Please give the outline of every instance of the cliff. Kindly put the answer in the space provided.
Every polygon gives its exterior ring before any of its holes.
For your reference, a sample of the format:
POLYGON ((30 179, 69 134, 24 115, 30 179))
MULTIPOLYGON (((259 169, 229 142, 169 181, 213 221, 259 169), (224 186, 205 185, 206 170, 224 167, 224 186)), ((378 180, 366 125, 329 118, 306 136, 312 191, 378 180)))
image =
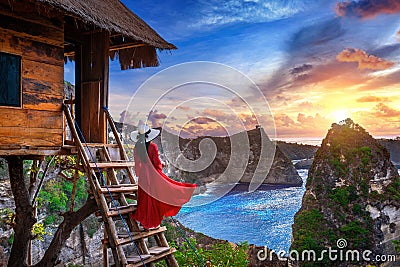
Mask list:
POLYGON ((307 145, 295 143, 290 143, 282 141, 277 141, 277 145, 282 152, 289 158, 292 160, 295 160, 310 159, 314 157, 314 155, 318 149, 318 146, 307 145))
POLYGON ((399 168, 400 168, 400 138, 398 137, 395 139, 380 139, 379 141, 386 149, 390 151, 390 158, 393 163, 399 168))
MULTIPOLYGON (((179 170, 174 163, 169 165, 169 175, 176 177, 174 178, 182 179, 188 182, 195 182, 199 184, 206 184, 215 181, 217 178, 219 182, 236 182, 231 180, 231 175, 227 174, 222 175, 229 166, 231 171, 238 173, 243 172, 239 182, 245 183, 249 183, 257 169, 264 171, 268 166, 262 164, 268 161, 260 157, 261 153, 261 135, 266 133, 261 129, 255 129, 247 132, 243 132, 229 137, 199 137, 195 139, 179 139, 180 151, 169 147, 170 142, 163 142, 164 150, 174 153, 182 153, 184 157, 192 161, 195 161, 201 158, 200 148, 202 142, 206 139, 210 139, 216 145, 216 153, 215 158, 209 166, 205 169, 193 172, 179 170), (248 145, 241 141, 244 135, 247 140, 248 137, 248 145), (232 149, 240 150, 233 155, 232 149), (236 145, 234 149, 232 143, 236 145)), ((302 186, 302 181, 289 158, 281 151, 279 147, 276 147, 274 155, 264 155, 264 157, 269 157, 273 156, 271 169, 267 175, 262 178, 264 184, 277 184, 293 186, 302 186)), ((275 146, 265 134, 265 146, 275 146)), ((168 140, 170 133, 164 131, 162 136, 168 140)), ((160 140, 155 140, 156 143, 160 144, 160 140)), ((175 154, 172 158, 176 158, 175 154)))
MULTIPOLYGON (((341 124, 333 124, 316 155, 308 176, 305 194, 302 201, 302 205, 295 217, 293 228, 293 241, 291 249, 300 251, 314 250, 318 256, 324 249, 347 250, 357 250, 361 256, 364 251, 370 250, 370 262, 360 256, 358 260, 352 261, 358 264, 374 263, 376 255, 391 255, 396 254, 392 240, 400 239, 400 179, 397 170, 391 162, 389 152, 377 141, 362 128, 349 119, 341 124)), ((325 254, 324 261, 307 262, 307 266, 349 266, 350 261, 334 259, 325 254)), ((399 262, 394 263, 385 263, 384 266, 398 266, 399 262)), ((300 262, 301 266, 305 266, 306 262, 300 262)))

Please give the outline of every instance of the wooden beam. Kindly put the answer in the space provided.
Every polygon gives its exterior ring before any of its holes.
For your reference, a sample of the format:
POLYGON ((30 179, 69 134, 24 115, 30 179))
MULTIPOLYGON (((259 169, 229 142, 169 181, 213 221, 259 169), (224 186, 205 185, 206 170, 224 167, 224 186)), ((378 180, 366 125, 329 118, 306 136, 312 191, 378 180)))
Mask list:
POLYGON ((16 146, 12 147, 8 146, 0 146, 0 156, 27 156, 27 158, 33 157, 36 156, 59 155, 68 155, 77 154, 78 152, 75 146, 71 146, 55 147, 54 146, 48 147, 20 146, 16 147, 16 146))
POLYGON ((131 48, 140 47, 146 46, 148 44, 140 43, 126 43, 124 44, 112 45, 109 50, 110 52, 123 49, 127 49, 131 48))
POLYGON ((54 46, 63 47, 64 39, 64 34, 63 29, 57 29, 49 27, 44 26, 40 24, 30 23, 28 27, 28 23, 22 23, 22 21, 15 17, 2 15, 0 13, 0 27, 4 30, 8 32, 8 34, 17 35, 31 40, 49 44, 54 46))
MULTIPOLYGON (((41 12, 40 8, 37 4, 33 4, 25 1, 25 2, 12 1, 12 7, 10 7, 10 1, 7 1, 7 3, 0 3, 0 15, 10 15, 21 20, 31 23, 39 24, 43 26, 50 27, 54 29, 63 30, 63 19, 64 15, 59 11, 52 9, 51 12, 41 12)), ((5 2, 4 0, 0 2, 5 2)))
MULTIPOLYGON (((139 43, 141 44, 135 43, 129 43, 125 44, 121 44, 115 45, 110 46, 109 51, 110 52, 116 51, 120 50, 133 48, 146 46, 148 44, 139 43)), ((64 57, 70 57, 75 55, 75 51, 66 51, 68 52, 64 52, 64 57)))

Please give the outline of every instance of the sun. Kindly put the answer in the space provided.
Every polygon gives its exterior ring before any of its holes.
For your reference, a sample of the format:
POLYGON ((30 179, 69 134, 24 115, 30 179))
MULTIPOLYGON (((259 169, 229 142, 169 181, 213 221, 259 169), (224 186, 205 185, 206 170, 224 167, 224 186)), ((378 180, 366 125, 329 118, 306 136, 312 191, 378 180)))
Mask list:
POLYGON ((347 110, 337 110, 333 112, 332 111, 332 116, 334 119, 336 123, 337 123, 346 119, 349 118, 349 114, 347 110))

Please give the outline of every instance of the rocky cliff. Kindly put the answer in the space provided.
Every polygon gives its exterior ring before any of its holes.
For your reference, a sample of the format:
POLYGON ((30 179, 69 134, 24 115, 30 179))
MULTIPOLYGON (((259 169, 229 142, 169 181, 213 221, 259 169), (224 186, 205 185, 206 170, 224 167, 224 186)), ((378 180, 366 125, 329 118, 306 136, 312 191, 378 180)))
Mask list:
MULTIPOLYGON (((188 182, 195 182, 199 184, 205 184, 213 181, 218 178, 221 182, 231 182, 229 175, 220 176, 227 168, 229 164, 240 171, 240 165, 242 165, 244 172, 240 179, 241 183, 249 183, 251 180, 256 169, 260 170, 268 166, 259 166, 261 150, 261 134, 265 133, 261 128, 252 130, 228 137, 201 137, 194 139, 180 139, 180 149, 186 158, 193 161, 198 160, 201 156, 199 147, 201 142, 207 138, 212 140, 216 147, 216 153, 215 158, 209 166, 203 170, 194 172, 188 172, 179 170, 172 164, 169 165, 169 174, 177 178, 182 179, 188 182), (236 140, 241 138, 244 133, 248 139, 249 146, 236 140), (237 144, 235 149, 239 149, 239 155, 233 156, 232 147, 232 143, 237 144), (249 154, 246 154, 245 150, 249 150, 249 154)), ((276 147, 272 165, 268 175, 263 177, 265 184, 278 184, 294 186, 301 186, 302 182, 293 165, 290 159, 281 151, 279 147, 276 147)), ((274 145, 266 136, 266 142, 265 146, 272 146, 274 145)), ((170 151, 174 149, 165 147, 168 143, 163 143, 164 149, 170 151)), ((155 140, 156 143, 160 144, 160 140, 155 140)), ((180 153, 180 151, 172 151, 175 153, 180 153)), ((168 135, 168 132, 162 133, 168 135)), ((272 155, 265 155, 267 157, 272 155)))
POLYGON ((390 151, 390 158, 393 163, 399 168, 400 168, 400 137, 395 138, 397 139, 381 139, 378 141, 390 151))
MULTIPOLYGON (((398 266, 400 262, 383 262, 375 261, 377 255, 392 255, 396 254, 393 240, 398 240, 400 236, 400 179, 397 170, 391 162, 389 152, 377 141, 362 128, 349 119, 341 124, 333 124, 316 155, 308 176, 305 195, 304 195, 301 208, 295 216, 293 227, 293 242, 291 248, 299 251, 312 250, 316 252, 317 258, 326 249, 336 250, 337 260, 325 254, 323 261, 308 262, 307 266, 350 266, 352 262, 357 266, 374 263, 384 266, 398 266), (348 250, 355 250, 359 252, 360 258, 352 258, 346 253, 340 261, 339 252, 348 250), (372 251, 365 259, 361 254, 366 251, 372 251)), ((301 267, 307 264, 305 262, 301 262, 301 267)))
POLYGON ((295 143, 290 143, 281 141, 277 141, 277 145, 280 149, 286 156, 292 160, 296 160, 309 159, 313 158, 318 148, 318 146, 307 145, 295 143))

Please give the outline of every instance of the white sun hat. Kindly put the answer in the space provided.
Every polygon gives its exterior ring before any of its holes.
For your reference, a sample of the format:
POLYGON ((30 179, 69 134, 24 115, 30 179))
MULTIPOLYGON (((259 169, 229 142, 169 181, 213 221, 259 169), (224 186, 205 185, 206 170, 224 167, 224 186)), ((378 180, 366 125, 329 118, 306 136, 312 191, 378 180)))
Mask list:
POLYGON ((149 142, 154 139, 160 134, 160 130, 151 128, 147 125, 146 125, 143 124, 138 126, 138 130, 131 132, 130 137, 133 142, 137 142, 139 137, 139 134, 146 134, 146 142, 149 142))

